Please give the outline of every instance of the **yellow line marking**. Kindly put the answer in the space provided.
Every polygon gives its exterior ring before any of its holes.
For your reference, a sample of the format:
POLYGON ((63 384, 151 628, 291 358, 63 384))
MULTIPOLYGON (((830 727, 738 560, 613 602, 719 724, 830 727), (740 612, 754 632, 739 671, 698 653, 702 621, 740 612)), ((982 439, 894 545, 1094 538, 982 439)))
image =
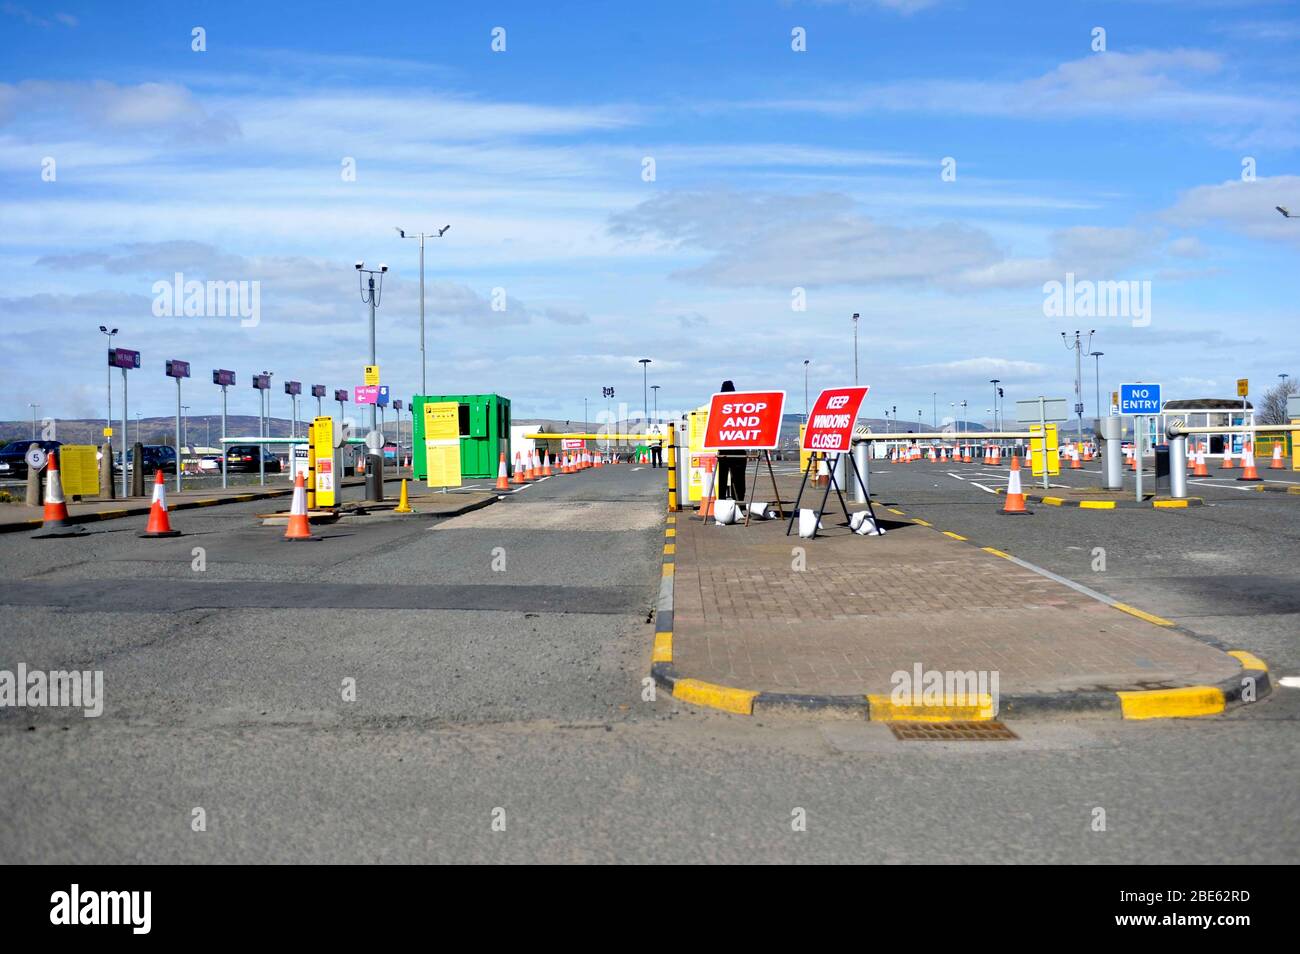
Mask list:
POLYGON ((925 722, 970 721, 989 721, 995 717, 992 698, 989 694, 978 694, 972 704, 964 705, 925 704, 911 705, 894 703, 889 695, 868 695, 870 721, 925 722))
POLYGON ((206 499, 195 501, 195 506, 206 506, 215 505, 220 503, 219 499, 213 498, 206 499))
POLYGON ((1063 498, 1049 496, 1045 496, 1040 499, 1042 503, 1053 506, 1062 506, 1064 502, 1063 498))
POLYGON ((1112 604, 1114 608, 1151 623, 1162 626, 1171 626, 1176 625, 1171 621, 1166 619, 1143 611, 1135 608, 1127 604, 1117 602, 1112 604))
POLYGON ((1188 500, 1176 500, 1162 501, 1158 500, 1153 502, 1153 507, 1158 508, 1176 509, 1188 507, 1188 500))
POLYGON ((913 523, 919 525, 930 527, 934 526, 930 522, 923 520, 919 518, 913 518, 913 523))
POLYGON ((675 682, 673 693, 674 697, 692 703, 738 714, 752 715, 753 699, 759 694, 755 691, 739 689, 709 683, 694 679, 680 679, 675 682))
POLYGON ((671 525, 676 523, 676 516, 669 516, 666 518, 666 522, 671 525))
POLYGON ((1116 505, 1114 501, 1091 501, 1085 500, 1079 502, 1079 508, 1084 509, 1111 510, 1116 509, 1116 505))
POLYGON ((982 550, 991 554, 1007 559, 1012 559, 1009 554, 997 549, 990 547, 983 547, 982 550))
POLYGON ((104 519, 110 517, 128 516, 128 510, 124 509, 115 509, 113 510, 106 510, 97 512, 98 519, 104 519))
POLYGON ((1266 663, 1257 656, 1247 651, 1238 651, 1229 651, 1228 654, 1238 659, 1241 663, 1244 669, 1253 670, 1268 671, 1268 667, 1266 663))
POLYGON ((668 663, 672 662, 672 631, 655 633, 655 636, 652 653, 652 662, 664 662, 668 663))
POLYGON ((673 576, 675 572, 675 564, 671 563, 664 563, 662 567, 662 575, 664 577, 673 576))
POLYGON ((663 550, 664 555, 671 555, 675 554, 675 544, 670 543, 664 545, 663 550))
POLYGON ((957 540, 966 542, 967 538, 963 536, 950 531, 942 531, 943 534, 957 540))
POLYGON ((1194 686, 1172 689, 1124 692, 1117 692, 1121 702, 1123 718, 1136 720, 1211 715, 1221 713, 1225 707, 1225 699, 1221 690, 1212 686, 1194 686))
POLYGON ((896 515, 904 515, 904 511, 890 507, 885 508, 896 515))
POLYGON ((665 531, 665 537, 675 537, 677 531, 673 528, 670 528, 665 531))

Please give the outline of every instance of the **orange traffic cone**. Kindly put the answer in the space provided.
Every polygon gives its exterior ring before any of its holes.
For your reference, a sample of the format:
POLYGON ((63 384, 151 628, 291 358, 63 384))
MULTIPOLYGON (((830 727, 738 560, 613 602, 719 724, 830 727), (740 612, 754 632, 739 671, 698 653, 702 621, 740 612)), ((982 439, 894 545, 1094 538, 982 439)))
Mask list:
POLYGON ((309 541, 316 539, 312 536, 309 524, 306 502, 306 489, 303 475, 300 471, 295 478, 291 509, 285 534, 283 540, 294 542, 309 541))
POLYGON ((1243 475, 1237 478, 1238 481, 1258 482, 1263 479, 1258 476, 1253 449, 1253 443, 1247 442, 1243 445, 1242 460, 1243 475))
POLYGON ((1082 466, 1078 444, 1070 444, 1070 469, 1083 469, 1082 466))
POLYGON ((1230 436, 1224 440, 1224 448, 1221 463, 1221 469, 1224 470, 1234 469, 1232 445, 1232 440, 1230 436))
POLYGON ((1208 477, 1208 470, 1205 459, 1205 445, 1203 442, 1197 446, 1194 456, 1194 462, 1192 475, 1196 477, 1208 477))
POLYGON ((596 468, 601 468, 604 466, 602 457, 600 453, 596 452, 593 456, 593 466, 596 468))
POLYGON ((982 463, 985 466, 991 466, 993 462, 992 457, 992 445, 989 444, 985 444, 984 449, 984 455, 982 463))
POLYGON ((714 515, 716 482, 716 463, 712 458, 704 458, 706 472, 703 490, 700 503, 699 516, 706 521, 714 515))
POLYGON ((63 495, 57 453, 51 453, 48 459, 44 510, 42 527, 32 534, 32 538, 48 538, 80 535, 87 532, 82 525, 71 523, 63 495))
POLYGON ((1009 515, 1026 515, 1030 514, 1025 505, 1025 497, 1021 486, 1019 456, 1013 455, 1011 461, 1009 477, 1004 507, 998 512, 1009 515))
POLYGON ((514 467, 510 483, 516 485, 521 485, 525 483, 523 468, 521 462, 521 455, 516 451, 514 467))
POLYGON ((509 480, 507 474, 507 466, 505 453, 503 451, 499 457, 499 466, 495 489, 500 490, 509 490, 509 480))
POLYGON ((961 461, 964 463, 972 463, 973 459, 970 445, 964 445, 961 461))
POLYGON ((543 478, 552 476, 549 451, 544 451, 542 459, 543 460, 542 473, 543 478))
POLYGON ((157 469, 149 518, 145 531, 137 535, 145 538, 172 537, 180 535, 180 531, 174 530, 170 527, 168 512, 165 497, 165 479, 162 471, 157 469))
POLYGON ((1274 443, 1272 456, 1269 469, 1285 469, 1284 464, 1281 441, 1274 443))
POLYGON ((536 464, 533 451, 530 449, 527 453, 526 463, 524 470, 524 480, 529 481, 536 480, 538 476, 536 464))
POLYGON ((998 445, 993 445, 991 453, 991 461, 993 466, 1000 466, 1001 450, 998 445))

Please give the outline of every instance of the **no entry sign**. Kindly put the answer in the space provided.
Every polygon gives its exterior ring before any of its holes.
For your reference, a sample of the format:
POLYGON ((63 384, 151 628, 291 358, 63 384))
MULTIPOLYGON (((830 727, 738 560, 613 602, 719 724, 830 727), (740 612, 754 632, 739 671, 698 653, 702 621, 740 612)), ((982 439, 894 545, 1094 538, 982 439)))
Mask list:
POLYGON ((785 395, 785 391, 755 391, 751 392, 723 392, 712 395, 703 444, 705 450, 732 449, 751 449, 768 450, 776 448, 779 442, 780 430, 785 395))
POLYGON ((860 406, 868 392, 868 387, 849 386, 828 389, 821 391, 811 409, 801 446, 801 450, 834 453, 848 452, 851 448, 852 434, 860 406))

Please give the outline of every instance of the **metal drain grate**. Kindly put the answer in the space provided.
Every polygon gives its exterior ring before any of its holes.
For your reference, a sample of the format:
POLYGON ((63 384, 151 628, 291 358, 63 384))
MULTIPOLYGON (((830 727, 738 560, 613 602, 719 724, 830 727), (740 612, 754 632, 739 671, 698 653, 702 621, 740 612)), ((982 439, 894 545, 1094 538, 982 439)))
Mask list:
POLYGON ((1016 734, 999 721, 982 721, 978 722, 890 722, 889 727, 897 739, 903 741, 988 741, 1015 740, 1019 738, 1016 734))

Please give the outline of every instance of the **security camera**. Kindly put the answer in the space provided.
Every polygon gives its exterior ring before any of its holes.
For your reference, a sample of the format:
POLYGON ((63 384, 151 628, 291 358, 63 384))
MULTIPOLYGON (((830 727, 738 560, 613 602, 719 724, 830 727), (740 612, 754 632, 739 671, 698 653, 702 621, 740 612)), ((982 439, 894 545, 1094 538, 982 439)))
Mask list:
POLYGON ((355 264, 356 270, 361 271, 364 266, 364 261, 359 260, 355 264))
POLYGON ((379 270, 380 268, 381 273, 387 273, 388 267, 386 264, 380 263, 379 270))
POLYGON ((400 237, 405 238, 405 233, 403 229, 395 227, 400 237))

